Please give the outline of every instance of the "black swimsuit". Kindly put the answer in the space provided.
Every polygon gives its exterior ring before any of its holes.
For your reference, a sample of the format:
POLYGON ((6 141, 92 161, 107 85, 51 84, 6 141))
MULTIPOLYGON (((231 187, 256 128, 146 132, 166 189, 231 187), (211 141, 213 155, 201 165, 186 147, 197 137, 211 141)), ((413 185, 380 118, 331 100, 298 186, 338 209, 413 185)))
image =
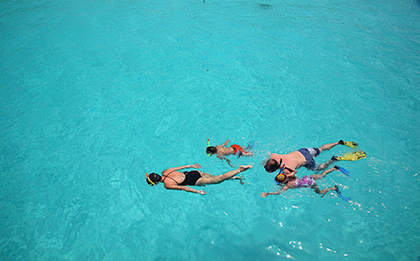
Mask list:
POLYGON ((198 179, 202 177, 200 173, 198 171, 194 170, 195 171, 183 172, 185 176, 185 180, 180 184, 178 185, 195 185, 198 179))
POLYGON ((168 177, 175 181, 178 185, 183 185, 181 186, 190 185, 195 185, 198 179, 202 177, 199 171, 193 170, 195 171, 191 171, 183 172, 183 173, 185 176, 185 178, 183 182, 182 183, 178 183, 176 180, 170 177, 169 176, 170 172, 168 175, 166 175, 164 179, 168 177))

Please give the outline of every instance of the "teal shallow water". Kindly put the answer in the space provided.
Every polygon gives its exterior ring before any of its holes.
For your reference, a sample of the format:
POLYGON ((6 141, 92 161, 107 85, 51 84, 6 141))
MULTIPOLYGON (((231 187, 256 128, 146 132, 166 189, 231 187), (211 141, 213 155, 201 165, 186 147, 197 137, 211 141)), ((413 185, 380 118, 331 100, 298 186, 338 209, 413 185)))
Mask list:
MULTIPOLYGON (((419 141, 420 27, 419 2, 339 1, 284 2, 280 1, 155 1, 94 2, 58 1, 21 2, 3 1, 0 5, 0 87, 1 123, 0 255, 3 260, 269 260, 292 258, 298 260, 417 260, 419 255, 419 141), (275 190, 272 175, 267 174, 260 163, 272 152, 285 153, 304 147, 313 147, 340 139, 357 141, 368 156, 363 160, 339 164, 351 171, 351 178, 335 172, 319 183, 321 187, 338 184, 353 203, 347 204, 332 193, 321 199, 308 189, 294 190, 280 196, 260 199, 261 191, 275 190), (244 173, 246 184, 242 186, 234 182, 205 187, 206 196, 166 190, 161 186, 150 188, 145 181, 144 172, 160 172, 167 168, 186 164, 201 163, 203 171, 218 174, 231 170, 228 165, 206 155, 207 137, 214 144, 221 144, 228 138, 234 143, 245 144, 252 139, 256 141, 255 158, 232 159, 234 164, 253 164, 254 168, 244 173)), ((351 150, 337 147, 317 158, 318 163, 351 150)), ((312 173, 300 168, 298 176, 312 173)))

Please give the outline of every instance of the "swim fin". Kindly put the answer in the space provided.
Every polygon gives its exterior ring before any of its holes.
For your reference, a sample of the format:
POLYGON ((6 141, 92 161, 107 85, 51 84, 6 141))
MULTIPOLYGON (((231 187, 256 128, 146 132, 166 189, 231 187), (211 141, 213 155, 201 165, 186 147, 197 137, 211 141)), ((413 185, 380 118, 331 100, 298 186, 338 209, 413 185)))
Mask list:
POLYGON ((341 140, 340 139, 339 144, 344 145, 351 148, 357 148, 358 145, 359 144, 352 141, 345 141, 341 140))
POLYGON ((366 158, 366 153, 362 151, 358 151, 350 153, 349 153, 342 156, 334 156, 333 159, 340 161, 355 161, 366 158))
POLYGON ((350 203, 351 199, 352 198, 342 196, 341 193, 341 192, 338 187, 337 187, 336 191, 340 198, 345 201, 349 203, 350 203))
POLYGON ((255 145, 255 141, 251 141, 246 145, 248 146, 244 149, 249 150, 253 149, 254 145, 255 145))
POLYGON ((336 166, 333 167, 335 168, 344 174, 350 177, 349 173, 350 172, 345 169, 341 167, 336 165, 336 166))
POLYGON ((236 155, 237 159, 238 158, 243 154, 242 152, 238 150, 235 155, 236 155))

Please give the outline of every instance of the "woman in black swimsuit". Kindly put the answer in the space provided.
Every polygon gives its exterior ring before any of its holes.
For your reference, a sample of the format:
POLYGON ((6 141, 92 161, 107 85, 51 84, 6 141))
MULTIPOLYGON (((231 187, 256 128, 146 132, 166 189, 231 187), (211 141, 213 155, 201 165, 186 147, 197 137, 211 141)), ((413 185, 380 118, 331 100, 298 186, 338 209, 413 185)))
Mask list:
POLYGON ((152 173, 148 176, 146 172, 147 179, 146 180, 149 185, 153 186, 159 183, 163 183, 166 189, 183 190, 189 192, 197 193, 203 195, 207 193, 202 190, 197 190, 186 186, 202 186, 210 184, 218 184, 226 180, 238 179, 242 182, 242 178, 234 176, 253 167, 250 165, 244 166, 240 166, 240 168, 233 170, 221 175, 216 175, 214 176, 197 170, 182 172, 178 171, 187 168, 192 168, 197 169, 201 168, 201 164, 195 164, 193 165, 187 165, 179 167, 171 168, 163 171, 161 176, 155 173, 152 173))

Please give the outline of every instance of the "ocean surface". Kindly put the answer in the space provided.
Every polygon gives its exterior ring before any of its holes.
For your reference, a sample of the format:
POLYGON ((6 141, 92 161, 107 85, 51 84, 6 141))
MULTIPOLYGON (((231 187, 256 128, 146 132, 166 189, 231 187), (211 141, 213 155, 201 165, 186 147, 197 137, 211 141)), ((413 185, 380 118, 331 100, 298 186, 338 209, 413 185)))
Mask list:
MULTIPOLYGON (((419 260, 420 256, 420 120, 420 2, 416 0, 369 1, 317 0, 234 0, 142 0, 102 1, 58 0, 18 1, 4 0, 0 5, 0 260, 340 260, 419 260), (278 196, 260 197, 262 191, 275 192, 274 174, 265 173, 262 163, 272 153, 288 153, 303 147, 317 147, 340 139, 357 142, 368 157, 355 162, 341 161, 337 164, 350 171, 350 177, 336 171, 316 183, 322 188, 337 185, 351 202, 347 203, 331 192, 322 198, 310 189, 295 189, 278 196), (217 175, 233 169, 225 162, 205 154, 208 138, 213 146, 230 139, 231 144, 245 145, 254 140, 253 157, 229 158, 235 166, 251 164, 253 168, 243 173, 245 185, 233 180, 204 187, 205 195, 167 190, 161 185, 150 187, 145 180, 145 172, 160 173, 167 168, 200 163, 202 171, 217 175)), ((338 145, 316 158, 318 164, 354 150, 338 145)), ((301 167, 296 176, 312 175, 312 171, 301 167)))

